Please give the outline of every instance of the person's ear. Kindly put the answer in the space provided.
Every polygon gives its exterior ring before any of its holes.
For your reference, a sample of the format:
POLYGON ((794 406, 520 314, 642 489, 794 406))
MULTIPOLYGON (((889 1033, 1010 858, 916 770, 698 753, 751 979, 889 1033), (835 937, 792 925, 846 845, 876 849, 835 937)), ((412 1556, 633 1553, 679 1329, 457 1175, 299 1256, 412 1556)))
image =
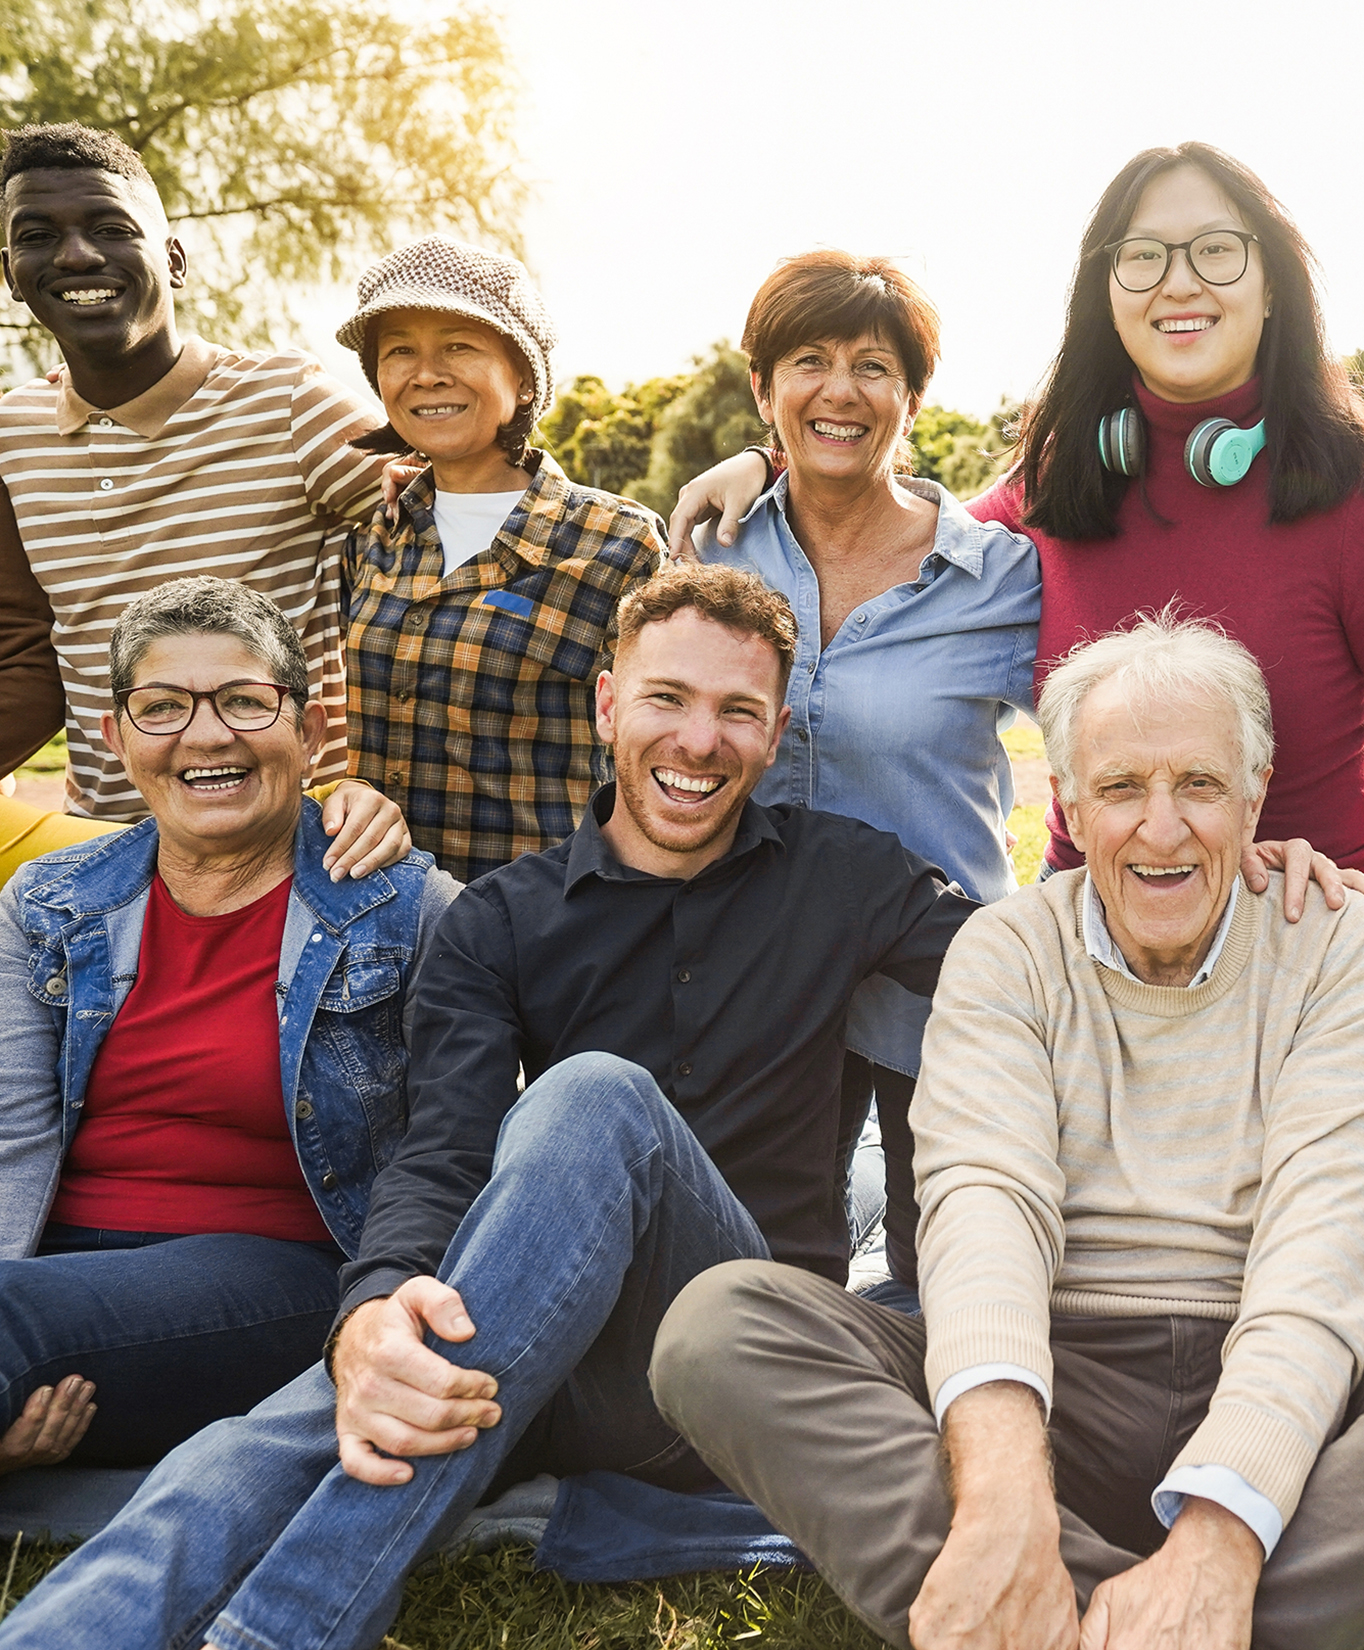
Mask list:
POLYGON ((10 265, 9 248, 0 249, 0 263, 3 267, 4 278, 13 302, 23 305, 25 301, 21 296, 15 284, 10 265))
POLYGON ((1260 774, 1261 788, 1259 796, 1248 808, 1242 831, 1242 848, 1249 847, 1254 841, 1262 810, 1267 794, 1268 783, 1273 771, 1272 765, 1260 774))
POLYGON ((604 670, 599 675, 596 686, 596 726, 599 737, 608 746, 613 745, 615 739, 616 685, 612 671, 604 670))
POLYGON ((1078 810, 1073 803, 1067 808, 1060 798, 1056 774, 1049 774, 1049 782, 1053 797, 1064 814, 1067 831, 1071 841, 1082 854, 1087 852, 1083 839, 1084 833, 1078 810))
POLYGON ((769 768, 773 765, 781 739, 789 724, 791 712, 789 705, 783 704, 775 720, 764 768, 769 768))
POLYGON ((112 711, 104 711, 101 717, 101 734, 104 742, 122 764, 125 758, 125 747, 121 735, 118 717, 112 711))
POLYGON ((174 289, 184 288, 188 264, 187 256, 179 239, 173 236, 167 239, 166 247, 169 270, 169 284, 174 289))
POLYGON ((758 371, 750 371, 750 381, 752 393, 761 418, 767 425, 773 425, 772 406, 770 398, 763 389, 758 371))
POLYGON ((327 712, 319 701, 310 700, 305 706, 299 720, 299 727, 308 766, 313 762, 325 743, 327 731, 327 712))

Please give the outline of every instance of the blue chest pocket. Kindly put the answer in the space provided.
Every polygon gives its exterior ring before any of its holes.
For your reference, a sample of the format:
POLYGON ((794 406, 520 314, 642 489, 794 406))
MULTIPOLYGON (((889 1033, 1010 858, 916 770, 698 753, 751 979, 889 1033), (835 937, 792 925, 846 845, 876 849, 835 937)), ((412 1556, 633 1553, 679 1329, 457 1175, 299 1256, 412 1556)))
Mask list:
POLYGON ((532 600, 523 595, 504 590, 490 590, 483 595, 482 604, 500 609, 526 619, 532 618, 535 605, 532 600))

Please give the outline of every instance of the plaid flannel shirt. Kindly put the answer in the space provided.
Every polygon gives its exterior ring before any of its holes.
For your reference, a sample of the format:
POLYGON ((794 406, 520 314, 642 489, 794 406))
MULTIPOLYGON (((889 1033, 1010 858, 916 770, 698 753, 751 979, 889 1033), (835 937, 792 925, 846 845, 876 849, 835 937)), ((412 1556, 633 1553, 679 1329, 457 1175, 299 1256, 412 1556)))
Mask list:
POLYGON ((347 684, 350 773, 371 783, 403 807, 415 842, 460 880, 469 881, 525 853, 556 845, 576 828, 593 788, 607 774, 595 733, 594 690, 598 672, 610 664, 619 598, 656 571, 664 548, 660 519, 641 505, 571 483, 549 455, 531 451, 526 464, 535 478, 487 550, 446 576, 433 510, 436 486, 429 468, 404 490, 397 524, 390 527, 381 506, 368 527, 352 534, 345 558, 348 583, 347 684))

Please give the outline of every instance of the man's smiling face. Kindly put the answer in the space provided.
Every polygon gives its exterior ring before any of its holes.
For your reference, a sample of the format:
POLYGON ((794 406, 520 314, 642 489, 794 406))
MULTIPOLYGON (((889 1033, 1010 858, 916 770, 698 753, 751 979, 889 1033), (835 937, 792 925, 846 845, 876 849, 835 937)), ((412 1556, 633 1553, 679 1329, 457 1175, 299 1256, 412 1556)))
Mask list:
POLYGON ((790 712, 784 706, 780 663, 775 648, 763 638, 728 628, 689 607, 643 627, 598 684, 598 729, 613 746, 617 776, 617 806, 603 834, 623 862, 657 875, 690 876, 729 849, 743 805, 772 760, 790 712))
POLYGON ((1078 794, 1065 808, 1073 839, 1086 855, 1090 875, 1104 905, 1109 932, 1132 970, 1149 984, 1182 985, 1191 980, 1208 951, 1240 867, 1242 851, 1252 841, 1264 793, 1245 795, 1236 715, 1226 701, 1131 702, 1120 679, 1111 677, 1090 691, 1079 711, 1073 762, 1078 794))
POLYGON ((145 183, 95 168, 39 168, 13 176, 5 191, 3 205, 6 240, 3 265, 12 292, 57 339, 67 356, 111 362, 132 354, 173 323, 172 289, 184 286, 185 257, 178 241, 171 237, 159 200, 145 183))

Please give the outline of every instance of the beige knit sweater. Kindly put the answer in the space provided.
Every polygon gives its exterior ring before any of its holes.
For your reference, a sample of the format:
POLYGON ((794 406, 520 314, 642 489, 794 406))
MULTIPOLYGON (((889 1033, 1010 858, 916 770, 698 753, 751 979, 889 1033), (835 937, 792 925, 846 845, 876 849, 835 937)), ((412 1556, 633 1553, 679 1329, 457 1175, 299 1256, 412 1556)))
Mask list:
POLYGON ((932 1395, 949 1376, 983 1362, 1015 1362, 1050 1382, 1049 1314, 1213 1316, 1231 1325, 1211 1410, 1174 1465, 1217 1463, 1235 1470, 1290 1518, 1316 1456, 1334 1434, 1364 1361, 1364 895, 1331 913, 1314 886, 1299 924, 1284 921, 1280 877, 1261 898, 1243 891, 1213 976, 1195 989, 1143 986, 1091 961, 1079 932, 1083 870, 1058 875, 973 915, 949 949, 926 1032, 922 1075, 911 1111, 920 1204, 919 1267, 928 1335, 927 1378, 932 1395))

